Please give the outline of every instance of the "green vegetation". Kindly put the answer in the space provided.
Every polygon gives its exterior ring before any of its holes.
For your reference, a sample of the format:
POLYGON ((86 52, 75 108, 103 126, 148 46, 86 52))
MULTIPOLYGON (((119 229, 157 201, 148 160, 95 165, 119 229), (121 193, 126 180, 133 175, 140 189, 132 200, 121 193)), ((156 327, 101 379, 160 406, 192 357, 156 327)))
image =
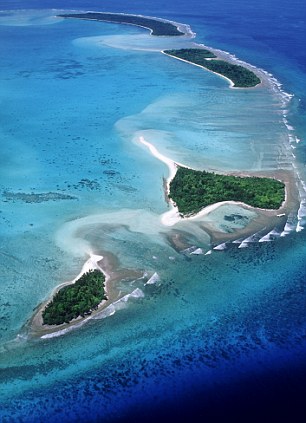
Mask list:
POLYGON ((210 58, 216 58, 215 54, 209 50, 205 49, 193 48, 195 49, 185 48, 186 49, 170 50, 164 50, 165 53, 169 55, 189 61, 196 64, 202 65, 202 62, 207 60, 205 59, 210 58))
POLYGON ((234 83, 234 87, 253 87, 259 84, 261 81, 253 72, 243 66, 239 65, 232 64, 222 60, 212 60, 210 61, 206 61, 205 66, 208 69, 212 71, 222 75, 230 79, 234 83))
POLYGON ((59 17, 70 18, 76 18, 90 20, 106 21, 107 22, 120 23, 131 24, 147 28, 152 30, 152 35, 159 36, 180 36, 185 34, 179 30, 173 23, 162 21, 156 19, 143 17, 135 15, 131 15, 108 13, 96 13, 88 12, 90 13, 76 14, 68 14, 58 15, 59 17))
MULTIPOLYGON (((235 87, 241 87, 245 88, 257 86, 261 81, 252 71, 240 65, 233 64, 222 60, 217 60, 214 53, 206 49, 201 49, 197 48, 191 49, 168 50, 163 51, 168 55, 182 59, 201 66, 230 79, 233 83, 235 87)), ((65 14, 58 15, 59 17, 101 21, 124 24, 131 24, 147 28, 151 30, 152 35, 159 36, 178 36, 185 35, 175 25, 170 22, 134 15, 97 12, 89 12, 87 13, 65 14)))
POLYGON ((198 212, 209 205, 223 201, 235 201, 242 202, 257 208, 274 209, 278 209, 281 205, 285 198, 285 193, 284 184, 277 180, 270 178, 248 177, 240 177, 220 175, 204 171, 200 171, 179 167, 175 177, 170 184, 170 191, 169 196, 176 204, 181 214, 186 215, 194 214, 198 212))
POLYGON ((181 49, 179 50, 165 50, 164 52, 174 57, 186 60, 190 62, 204 67, 210 70, 226 77, 230 79, 234 83, 234 87, 239 87, 246 88, 253 87, 259 84, 262 81, 252 71, 240 65, 233 64, 222 60, 210 60, 216 56, 208 50, 202 49, 181 49))
POLYGON ((93 270, 84 274, 73 284, 61 288, 56 294, 51 302, 46 307, 42 314, 43 320, 43 324, 54 325, 58 325, 64 323, 68 323, 76 317, 88 315, 94 310, 103 299, 107 299, 104 288, 105 277, 103 273, 98 270, 93 270))

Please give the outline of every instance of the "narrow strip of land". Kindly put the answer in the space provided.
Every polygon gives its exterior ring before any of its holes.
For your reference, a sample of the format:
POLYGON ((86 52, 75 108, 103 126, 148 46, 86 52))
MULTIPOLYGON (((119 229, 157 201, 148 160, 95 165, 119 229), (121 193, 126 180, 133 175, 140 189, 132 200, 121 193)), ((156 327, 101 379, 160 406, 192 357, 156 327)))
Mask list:
MULTIPOLYGON (((215 54, 209 50, 198 48, 183 48, 185 49, 164 50, 163 53, 176 58, 201 67, 211 71, 228 79, 233 87, 238 88, 251 88, 256 86, 262 82, 256 74, 246 67, 223 60, 217 58, 215 54)), ((64 14, 58 15, 59 17, 98 21, 134 25, 149 29, 152 36, 181 36, 186 34, 179 29, 179 26, 169 21, 137 15, 97 12, 89 12, 85 13, 80 13, 64 14)))
POLYGON ((217 59, 215 54, 209 50, 196 48, 189 48, 185 49, 169 50, 164 50, 163 53, 176 58, 207 69, 228 79, 232 82, 232 86, 236 88, 251 88, 256 86, 261 83, 260 79, 255 73, 243 66, 231 63, 224 60, 217 59))
POLYGON ((146 28, 151 31, 151 35, 158 36, 180 36, 184 35, 184 32, 180 31, 177 26, 172 23, 168 21, 145 17, 137 15, 121 14, 112 13, 94 12, 89 12, 85 13, 65 14, 58 15, 59 17, 68 18, 76 18, 80 19, 100 21, 116 23, 123 24, 129 24, 138 26, 146 28))

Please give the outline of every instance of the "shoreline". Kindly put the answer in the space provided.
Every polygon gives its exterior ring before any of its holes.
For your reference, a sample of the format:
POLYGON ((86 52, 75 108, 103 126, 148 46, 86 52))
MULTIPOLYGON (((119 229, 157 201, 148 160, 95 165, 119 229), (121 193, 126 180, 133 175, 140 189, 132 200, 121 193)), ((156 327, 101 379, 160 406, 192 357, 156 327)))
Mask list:
MULTIPOLYGON (((26 326, 29 337, 46 339, 61 335, 73 329, 81 326, 121 299, 120 292, 116 289, 115 282, 130 277, 135 279, 143 277, 143 273, 135 270, 118 270, 118 260, 110 253, 104 253, 100 255, 90 253, 79 274, 71 281, 62 283, 55 288, 47 301, 41 304, 26 326), (42 318, 42 313, 48 303, 62 287, 73 284, 77 280, 85 273, 96 268, 105 275, 105 292, 108 298, 99 304, 97 309, 87 316, 77 318, 70 322, 59 325, 43 325, 42 318)), ((182 217, 172 199, 168 197, 171 181, 175 176, 179 166, 192 169, 161 154, 154 145, 147 141, 143 136, 139 136, 138 141, 150 151, 151 155, 167 165, 169 172, 168 178, 164 178, 165 199, 170 206, 170 210, 160 215, 160 221, 164 226, 171 227, 180 222, 196 220, 200 226, 209 236, 212 250, 221 243, 231 242, 243 236, 247 237, 264 229, 271 230, 285 222, 292 207, 298 209, 298 205, 296 197, 298 193, 293 173, 285 170, 280 170, 252 172, 232 172, 228 174, 235 176, 254 176, 273 177, 285 183, 285 199, 280 208, 276 210, 255 208, 244 203, 232 201, 223 201, 209 205, 196 214, 182 217), (253 219, 243 228, 236 229, 230 234, 217 229, 208 221, 201 222, 201 219, 220 207, 228 204, 237 205, 256 212, 257 216, 253 219)))
MULTIPOLYGON (((72 281, 68 281, 56 286, 50 295, 48 300, 42 303, 32 318, 30 324, 30 330, 35 332, 38 331, 42 331, 47 333, 52 332, 57 328, 57 330, 63 329, 63 328, 68 326, 68 325, 77 323, 82 319, 78 317, 67 324, 64 323, 60 325, 44 325, 43 322, 42 313, 48 304, 53 298, 59 290, 66 286, 73 285, 82 275, 91 270, 99 270, 104 274, 105 278, 105 293, 108 297, 108 291, 107 287, 110 277, 109 273, 105 270, 98 264, 104 257, 100 255, 90 254, 89 259, 84 263, 80 272, 72 281)), ((98 308, 102 306, 106 300, 102 300, 102 302, 98 306, 98 308)))
MULTIPOLYGON (((160 51, 160 52, 165 55, 171 58, 173 58, 191 65, 196 66, 200 68, 216 75, 223 78, 229 82, 229 87, 232 89, 238 89, 241 87, 234 87, 234 83, 232 80, 225 76, 221 74, 220 74, 193 62, 189 61, 185 59, 180 58, 176 56, 171 55, 167 53, 163 50, 160 51)), ((256 87, 261 85, 262 83, 261 81, 261 83, 256 86, 251 88, 256 88, 256 87)), ((218 58, 217 56, 216 59, 218 58)))
MULTIPOLYGON (((215 54, 217 59, 222 59, 233 64, 238 64, 250 70, 260 77, 261 83, 253 87, 248 87, 252 89, 260 87, 267 84, 271 86, 275 86, 279 89, 280 93, 285 95, 285 97, 290 98, 293 96, 282 90, 282 84, 271 74, 263 69, 250 64, 238 58, 231 53, 223 50, 208 46, 202 43, 194 43, 195 45, 211 51, 215 54)), ((159 17, 136 14, 132 14, 116 12, 83 11, 74 9, 69 11, 74 13, 72 14, 89 13, 112 14, 120 16, 133 16, 161 22, 169 23, 176 27, 179 32, 182 32, 182 35, 191 38, 196 38, 196 33, 192 31, 190 25, 181 23, 175 21, 164 19, 159 17)), ((233 81, 221 74, 215 72, 189 61, 184 62, 197 66, 198 66, 227 80, 230 84, 230 88, 241 89, 246 89, 242 87, 233 87, 233 81)), ((148 27, 131 23, 121 22, 117 22, 119 24, 126 24, 141 27, 150 31, 150 36, 152 36, 152 29, 148 27)), ((161 49, 161 53, 178 59, 183 61, 185 60, 166 54, 161 49)), ((85 20, 92 20, 99 21, 99 19, 79 18, 85 20)), ((116 22, 103 20, 104 22, 115 23, 116 22)), ((55 15, 55 17, 60 18, 60 15, 55 15)), ((173 35, 167 35, 170 37, 173 35)))
POLYGON ((171 208, 170 210, 161 215, 161 222, 166 226, 172 226, 181 220, 178 209, 175 205, 173 201, 167 196, 170 190, 170 184, 171 180, 175 177, 177 170, 177 165, 181 166, 186 167, 161 154, 154 145, 145 140, 144 136, 139 136, 139 142, 148 148, 151 154, 159 160, 167 165, 169 172, 168 177, 164 179, 165 195, 168 199, 168 203, 171 208))
POLYGON ((65 282, 55 287, 47 300, 40 304, 31 319, 24 326, 28 336, 32 338, 40 338, 44 339, 51 338, 55 336, 60 336, 61 334, 83 325, 88 321, 92 319, 112 304, 121 298, 120 292, 114 286, 116 282, 125 278, 138 278, 143 276, 143 273, 135 270, 124 269, 120 270, 118 268, 118 262, 115 256, 110 253, 105 253, 104 251, 103 255, 91 254, 88 260, 84 263, 80 272, 72 281, 65 282), (60 325, 43 325, 42 313, 46 306, 58 291, 65 286, 71 285, 85 273, 90 270, 94 270, 96 269, 100 270, 105 276, 105 293, 108 299, 101 301, 96 310, 93 310, 90 315, 83 317, 80 316, 68 323, 64 323, 60 325))
MULTIPOLYGON (((118 300, 120 296, 113 285, 115 281, 122 279, 122 272, 114 273, 109 262, 110 255, 102 255, 90 254, 89 259, 85 262, 79 275, 71 281, 62 283, 55 288, 47 301, 40 305, 31 320, 29 332, 30 336, 46 338, 57 332, 64 331, 70 328, 79 326, 118 300), (55 293, 63 287, 72 284, 86 272, 92 269, 99 269, 105 276, 105 292, 108 298, 100 303, 97 310, 93 311, 90 315, 83 318, 79 317, 67 324, 47 326, 42 324, 42 312, 55 293), (98 264, 103 261, 103 266, 98 264)), ((174 161, 160 153, 154 145, 146 141, 144 137, 140 135, 139 142, 147 148, 153 156, 167 165, 170 175, 164 181, 165 199, 171 209, 160 216, 160 221, 164 226, 171 227, 180 222, 191 220, 198 220, 210 237, 212 243, 226 241, 226 239, 237 239, 238 234, 244 234, 255 233, 249 228, 255 228, 258 222, 262 230, 261 222, 271 222, 275 220, 278 224, 286 218, 290 208, 290 204, 297 204, 294 192, 294 177, 293 172, 282 170, 274 170, 270 172, 250 172, 237 172, 235 176, 258 176, 273 177, 277 174, 281 175, 279 180, 285 183, 285 200, 278 210, 267 210, 252 207, 242 202, 224 201, 209 205, 196 214, 182 217, 173 200, 168 197, 170 189, 170 183, 174 177, 179 167, 191 168, 174 161), (201 219, 220 207, 227 204, 233 204, 255 211, 258 215, 242 229, 238 230, 231 234, 216 230, 210 222, 200 222, 201 219)), ((193 62, 168 54, 163 50, 159 51, 163 54, 201 68, 227 80, 232 88, 242 89, 257 88, 268 83, 271 85, 279 82, 262 70, 257 68, 236 58, 229 53, 207 47, 211 51, 219 58, 225 59, 229 63, 240 64, 260 76, 261 82, 253 87, 234 87, 234 82, 225 76, 193 62)), ((196 36, 187 25, 157 18, 130 14, 119 13, 115 15, 136 16, 156 21, 170 23, 186 37, 192 38, 196 36)), ((138 26, 149 30, 152 37, 153 29, 149 27, 129 22, 117 22, 104 19, 78 18, 80 19, 138 26)), ((162 35, 161 37, 171 37, 174 35, 162 35)), ((206 48, 202 43, 197 45, 206 48)))
MULTIPOLYGON (((165 50, 161 50, 160 52, 165 55, 172 58, 176 59, 191 65, 196 66, 202 69, 218 76, 221 77, 229 82, 229 88, 234 89, 247 89, 247 90, 251 89, 255 89, 261 87, 263 84, 263 80, 261 76, 260 80, 261 82, 254 86, 248 87, 235 87, 234 83, 231 79, 220 73, 215 72, 210 69, 198 64, 188 60, 166 53, 165 50)), ((216 54, 216 58, 212 59, 209 58, 205 60, 216 60, 220 59, 224 60, 229 63, 234 64, 238 64, 233 60, 228 60, 228 59, 224 53, 225 58, 221 56, 223 55, 218 55, 214 49, 210 47, 206 48, 216 54)), ((246 69, 250 70, 251 66, 249 66, 241 61, 237 60, 239 64, 243 63, 243 65, 246 69)), ((252 71, 255 75, 259 77, 256 72, 255 73, 253 68, 252 71)), ((204 47, 203 43, 198 46, 204 47)), ((256 70, 257 72, 257 68, 255 68, 256 70)))
MULTIPOLYGON (((216 55, 216 58, 225 60, 233 64, 238 64, 245 67, 260 76, 262 82, 254 87, 248 87, 252 89, 260 87, 266 84, 277 88, 280 92, 288 100, 294 96, 282 90, 282 84, 270 73, 249 63, 237 58, 236 56, 229 52, 223 50, 208 46, 202 43, 194 43, 195 45, 211 51, 216 55)), ((132 16, 173 24, 181 33, 187 37, 192 38, 196 38, 196 33, 192 31, 191 26, 187 24, 165 19, 159 17, 135 14, 109 12, 89 11, 91 10, 83 11, 74 9, 69 11, 75 14, 88 13, 115 14, 119 16, 132 16)), ((230 79, 221 74, 212 71, 199 65, 187 61, 185 62, 197 66, 198 66, 227 80, 230 84, 234 84, 230 79)), ((144 28, 150 31, 150 35, 152 36, 152 32, 151 28, 134 24, 130 24, 136 26, 144 28)), ((230 86, 230 88, 241 89, 246 89, 239 87, 234 87, 230 86)), ((128 24, 128 23, 123 22, 117 24, 128 24)), ((58 19, 61 15, 55 15, 58 19)), ((106 21, 112 23, 117 23, 112 21, 106 21)), ((88 20, 95 20, 93 19, 85 19, 88 20)), ((179 60, 184 60, 182 59, 176 58, 179 60)), ((97 18, 96 21, 100 21, 97 18)), ((167 54, 163 54, 173 57, 167 54)))
POLYGON ((123 24, 135 26, 149 30, 151 36, 163 37, 188 36, 191 38, 195 38, 195 33, 191 29, 189 25, 165 19, 159 17, 143 15, 139 14, 134 14, 115 12, 86 11, 82 12, 79 10, 72 10, 72 14, 68 13, 61 15, 56 15, 55 18, 72 18, 84 20, 90 20, 100 22, 104 22, 122 25, 123 24), (133 17, 145 19, 149 21, 167 23, 165 24, 170 24, 175 27, 180 34, 175 35, 171 34, 159 35, 153 35, 154 30, 148 26, 141 25, 136 23, 128 22, 117 22, 113 20, 94 18, 77 16, 81 14, 87 14, 114 15, 119 16, 133 17), (76 16, 64 16, 67 15, 71 15, 75 14, 76 16))
MULTIPOLYGON (((285 184, 285 198, 279 209, 266 209, 256 208, 242 202, 230 201, 223 201, 209 205, 196 214, 182 217, 175 203, 169 197, 169 202, 171 209, 161 215, 161 222, 166 226, 172 226, 181 221, 194 220, 198 220, 224 205, 237 205, 249 210, 253 210, 259 214, 266 215, 266 217, 282 217, 288 213, 291 206, 298 209, 298 203, 297 198, 298 194, 294 177, 293 172, 282 170, 275 170, 271 171, 245 172, 231 172, 227 175, 246 177, 256 176, 261 177, 267 177, 277 179, 285 184)), ((164 185, 167 191, 164 195, 168 197, 170 189, 170 182, 175 176, 178 166, 184 167, 190 169, 191 168, 176 162, 160 153, 155 146, 149 142, 142 136, 139 137, 139 142, 147 147, 152 155, 164 163, 168 166, 169 174, 164 185)))

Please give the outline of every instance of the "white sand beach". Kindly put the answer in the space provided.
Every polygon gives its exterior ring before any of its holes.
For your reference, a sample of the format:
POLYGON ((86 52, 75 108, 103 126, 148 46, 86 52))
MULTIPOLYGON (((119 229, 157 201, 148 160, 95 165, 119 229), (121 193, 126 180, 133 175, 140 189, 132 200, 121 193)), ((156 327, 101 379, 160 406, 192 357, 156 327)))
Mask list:
MULTIPOLYGON (((145 140, 143 136, 139 136, 139 142, 147 147, 152 155, 167 165, 169 170, 169 175, 166 181, 166 186, 167 194, 169 193, 171 180, 175 177, 177 170, 177 166, 178 164, 169 158, 161 154, 154 145, 145 140)), ((181 220, 178 209, 173 202, 170 200, 171 209, 163 214, 162 213, 161 220, 162 224, 166 226, 172 226, 181 220)), ((180 166, 184 165, 179 164, 180 166)))
MULTIPOLYGON (((220 50, 214 49, 210 47, 207 47, 203 44, 201 44, 202 47, 209 50, 217 56, 214 58, 206 58, 206 60, 224 60, 230 63, 242 66, 253 72, 255 71, 257 76, 260 75, 261 82, 254 87, 247 87, 247 89, 252 89, 259 87, 263 84, 263 74, 256 68, 251 66, 245 62, 239 61, 229 54, 220 50)), ((206 71, 210 72, 223 78, 229 82, 229 87, 232 89, 246 89, 245 87, 236 87, 233 81, 224 75, 211 70, 203 66, 167 53, 163 50, 161 50, 161 53, 166 55, 170 57, 201 68, 206 71)))
MULTIPOLYGON (((190 61, 180 58, 176 56, 171 55, 162 50, 161 53, 166 55, 170 57, 195 66, 199 67, 204 70, 212 73, 221 77, 225 79, 229 82, 230 88, 236 88, 238 87, 234 87, 234 83, 232 80, 221 74, 213 71, 205 67, 190 61)), ((211 60, 209 58, 205 60, 211 60)))

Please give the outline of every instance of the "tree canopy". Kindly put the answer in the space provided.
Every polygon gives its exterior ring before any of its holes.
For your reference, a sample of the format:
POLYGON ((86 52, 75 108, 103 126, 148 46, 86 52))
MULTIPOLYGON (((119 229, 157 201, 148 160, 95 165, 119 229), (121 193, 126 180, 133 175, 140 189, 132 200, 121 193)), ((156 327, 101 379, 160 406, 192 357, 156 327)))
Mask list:
POLYGON ((285 196, 285 188, 284 183, 271 178, 251 177, 241 177, 221 175, 204 171, 200 171, 179 167, 177 172, 170 184, 170 191, 169 196, 176 204, 181 214, 186 215, 194 214, 198 212, 209 205, 224 201, 233 201, 242 202, 254 207, 269 209, 278 209, 284 200, 285 196))
POLYGON ((175 25, 170 22, 164 21, 157 19, 144 17, 136 15, 122 14, 111 13, 95 12, 89 12, 87 13, 71 14, 67 14, 59 15, 57 16, 68 18, 77 18, 81 19, 103 21, 116 23, 120 23, 131 24, 144 27, 152 30, 152 35, 159 36, 181 36, 185 34, 179 30, 176 25, 175 25))
POLYGON ((253 87, 261 83, 261 81, 254 72, 241 65, 233 64, 223 60, 215 59, 214 53, 206 49, 200 49, 196 48, 192 49, 188 49, 168 50, 164 50, 165 53, 178 58, 186 60, 190 62, 201 66, 228 78, 234 83, 234 87, 241 87, 246 88, 253 87))
POLYGON ((64 323, 69 323, 72 319, 89 314, 95 309, 103 299, 107 299, 104 288, 105 277, 103 273, 98 270, 92 270, 86 273, 85 273, 73 284, 64 287, 59 290, 51 301, 46 307, 42 314, 43 320, 43 324, 54 325, 58 325, 64 323))

